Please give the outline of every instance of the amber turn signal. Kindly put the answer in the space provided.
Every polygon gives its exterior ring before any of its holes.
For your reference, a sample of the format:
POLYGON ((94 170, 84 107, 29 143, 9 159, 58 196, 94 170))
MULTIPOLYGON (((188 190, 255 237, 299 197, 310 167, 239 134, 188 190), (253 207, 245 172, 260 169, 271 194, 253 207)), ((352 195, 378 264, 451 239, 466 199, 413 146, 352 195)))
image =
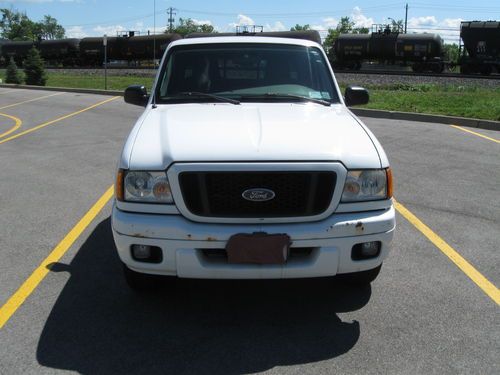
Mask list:
POLYGON ((115 196, 118 201, 124 201, 124 170, 120 169, 119 169, 116 177, 115 190, 115 196))
POLYGON ((391 167, 386 169, 387 181, 387 199, 388 199, 392 198, 393 194, 393 179, 391 167))

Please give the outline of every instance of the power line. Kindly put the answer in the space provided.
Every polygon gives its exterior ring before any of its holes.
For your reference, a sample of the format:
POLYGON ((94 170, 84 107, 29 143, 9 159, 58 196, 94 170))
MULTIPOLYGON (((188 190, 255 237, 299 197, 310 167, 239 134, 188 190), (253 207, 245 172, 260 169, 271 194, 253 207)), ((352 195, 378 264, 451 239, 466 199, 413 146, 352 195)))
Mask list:
POLYGON ((446 4, 426 3, 412 2, 411 5, 414 6, 422 6, 435 7, 448 9, 453 8, 461 9, 474 10, 485 10, 500 9, 500 7, 484 6, 468 6, 470 5, 465 6, 453 4, 446 4))
MULTIPOLYGON (((83 26, 104 25, 109 25, 113 23, 122 22, 129 22, 141 20, 147 18, 154 17, 155 13, 148 13, 150 14, 145 14, 141 16, 136 16, 133 18, 127 18, 117 19, 99 22, 95 22, 82 24, 71 24, 61 25, 66 28, 68 27, 83 26)), ((157 13, 155 14, 160 14, 163 12, 155 12, 157 13)))
MULTIPOLYGON (((296 13, 292 12, 276 13, 258 13, 236 12, 218 12, 207 10, 177 9, 171 7, 167 9, 169 30, 173 30, 173 24, 176 20, 172 17, 176 15, 176 11, 192 14, 206 15, 210 16, 230 16, 234 17, 237 14, 244 14, 250 17, 269 18, 290 18, 299 17, 303 18, 322 17, 333 14, 352 13, 354 8, 346 9, 337 9, 309 12, 296 13)), ((500 11, 500 7, 463 7, 455 5, 448 6, 424 3, 410 3, 411 7, 415 9, 449 10, 451 8, 467 12, 489 11, 490 12, 500 11)), ((81 24, 76 24, 62 25, 66 27, 104 25, 110 25, 119 22, 129 22, 143 20, 163 13, 163 11, 158 11, 133 17, 81 24)), ((395 9, 399 9, 405 6, 405 3, 395 3, 383 4, 376 6, 364 7, 360 9, 364 12, 367 11, 385 11, 395 9)))
MULTIPOLYGON (((233 16, 236 14, 244 14, 248 16, 265 18, 270 17, 296 17, 319 16, 324 16, 330 13, 346 13, 353 12, 353 7, 348 9, 335 9, 311 12, 305 12, 295 13, 291 12, 279 13, 261 13, 243 12, 239 11, 235 12, 217 12, 204 10, 182 9, 177 10, 187 13, 205 15, 226 16, 233 16)), ((398 9, 402 6, 404 6, 404 3, 392 3, 390 4, 384 4, 376 6, 366 7, 361 8, 363 11, 368 10, 372 11, 377 10, 398 9)))

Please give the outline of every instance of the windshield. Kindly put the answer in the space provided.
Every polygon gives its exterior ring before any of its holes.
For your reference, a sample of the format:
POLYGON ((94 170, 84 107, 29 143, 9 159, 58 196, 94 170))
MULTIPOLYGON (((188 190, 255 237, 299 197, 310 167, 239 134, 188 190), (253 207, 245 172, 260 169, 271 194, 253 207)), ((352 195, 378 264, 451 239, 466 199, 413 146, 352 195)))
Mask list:
POLYGON ((215 101, 214 95, 225 98, 229 98, 244 102, 249 101, 304 101, 303 98, 332 103, 338 103, 339 99, 327 64, 322 53, 318 48, 293 45, 254 43, 221 43, 180 46, 171 50, 162 69, 156 93, 157 103, 215 101))

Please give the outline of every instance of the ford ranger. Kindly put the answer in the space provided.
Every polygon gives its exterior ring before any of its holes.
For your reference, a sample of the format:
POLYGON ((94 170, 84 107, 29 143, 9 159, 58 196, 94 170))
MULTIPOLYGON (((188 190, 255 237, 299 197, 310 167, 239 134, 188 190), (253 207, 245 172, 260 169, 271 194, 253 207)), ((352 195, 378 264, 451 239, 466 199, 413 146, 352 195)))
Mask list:
POLYGON ((368 92, 360 87, 348 87, 343 98, 322 46, 310 40, 256 36, 223 36, 185 39, 173 42, 165 52, 150 96, 143 86, 130 86, 125 93, 125 101, 146 107, 125 143, 117 169, 112 220, 112 231, 128 284, 135 289, 150 287, 158 275, 185 278, 226 279, 268 279, 325 277, 341 275, 358 284, 367 284, 375 279, 389 251, 395 227, 395 214, 392 202, 392 174, 386 154, 373 134, 347 107, 368 102, 368 92))

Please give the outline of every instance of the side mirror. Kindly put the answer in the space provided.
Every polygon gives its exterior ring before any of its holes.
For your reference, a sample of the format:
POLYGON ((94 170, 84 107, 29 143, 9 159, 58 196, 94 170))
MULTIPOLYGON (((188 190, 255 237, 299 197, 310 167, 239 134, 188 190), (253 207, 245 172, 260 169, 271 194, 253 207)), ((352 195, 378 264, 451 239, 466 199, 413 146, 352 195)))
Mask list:
POLYGON ((132 85, 127 87, 124 94, 124 100, 126 103, 143 106, 145 107, 149 100, 149 96, 146 89, 143 85, 132 85))
POLYGON ((348 106, 353 106, 357 105, 366 104, 369 102, 369 94, 367 90, 365 88, 357 86, 348 86, 345 91, 345 104, 348 106))

